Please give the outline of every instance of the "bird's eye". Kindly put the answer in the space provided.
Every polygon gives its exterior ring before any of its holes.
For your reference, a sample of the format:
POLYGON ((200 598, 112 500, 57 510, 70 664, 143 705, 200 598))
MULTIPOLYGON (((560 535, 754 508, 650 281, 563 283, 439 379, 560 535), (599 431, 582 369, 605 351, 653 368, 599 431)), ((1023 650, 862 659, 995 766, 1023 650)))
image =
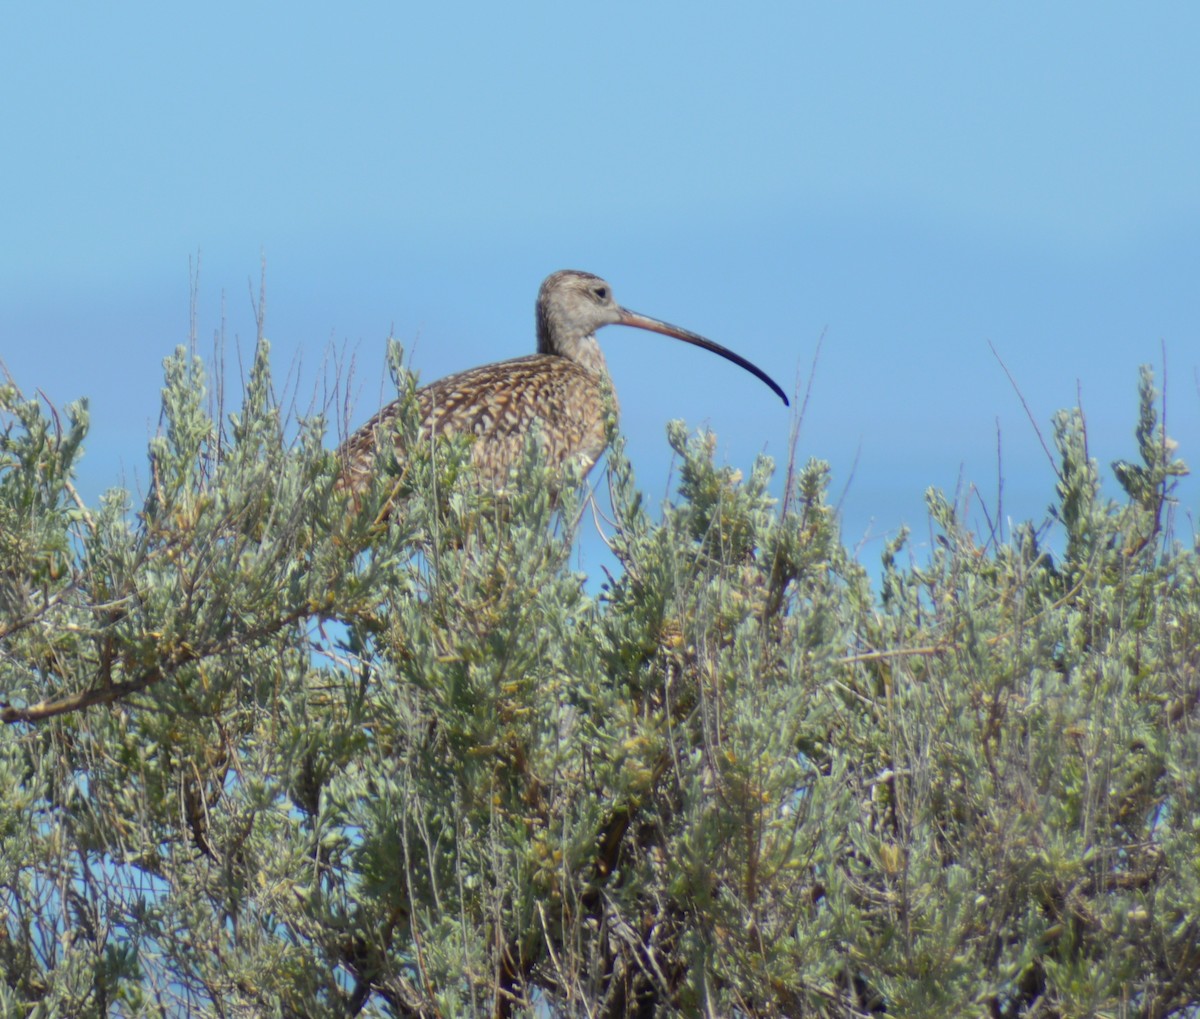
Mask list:
POLYGON ((608 297, 608 289, 604 287, 597 287, 594 291, 595 296, 602 301, 606 300, 608 297))

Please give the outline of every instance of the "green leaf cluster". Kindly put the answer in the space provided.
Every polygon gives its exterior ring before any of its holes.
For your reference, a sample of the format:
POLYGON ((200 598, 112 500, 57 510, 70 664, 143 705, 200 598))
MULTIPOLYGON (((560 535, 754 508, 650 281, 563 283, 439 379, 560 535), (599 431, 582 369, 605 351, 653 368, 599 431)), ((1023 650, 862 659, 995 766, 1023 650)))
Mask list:
MULTIPOLYGON (((771 495, 773 463, 760 457, 746 475, 714 462, 713 438, 668 427, 678 462, 678 497, 652 515, 615 432, 607 464, 614 519, 605 532, 620 569, 599 589, 572 568, 572 544, 589 514, 578 485, 550 474, 533 441, 506 498, 479 490, 462 441, 399 460, 381 452, 374 489, 351 500, 319 418, 289 423, 274 400, 265 341, 259 344, 236 415, 213 414, 204 367, 182 350, 166 362, 162 430, 151 442, 146 497, 115 491, 88 508, 70 484, 88 427, 84 402, 59 415, 6 387, 0 395, 0 778, 0 1013, 31 1016, 323 1015, 1166 1016, 1200 1008, 1200 588, 1196 552, 1172 537, 1172 484, 1185 470, 1162 426, 1149 370, 1139 380, 1138 462, 1113 465, 1124 499, 1106 498, 1078 411, 1056 418, 1058 556, 1032 524, 982 538, 964 522, 964 507, 930 490, 933 553, 905 565, 906 532, 887 546, 879 591, 842 544, 822 461, 794 467, 782 506, 771 495)), ((395 356, 402 433, 417 435, 412 381, 395 356)))

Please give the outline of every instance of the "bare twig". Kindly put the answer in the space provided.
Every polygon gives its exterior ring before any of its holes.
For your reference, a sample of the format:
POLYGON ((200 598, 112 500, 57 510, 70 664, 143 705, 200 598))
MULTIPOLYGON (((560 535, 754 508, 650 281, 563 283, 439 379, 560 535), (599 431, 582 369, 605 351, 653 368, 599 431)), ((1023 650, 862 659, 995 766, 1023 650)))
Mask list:
POLYGON ((1055 474, 1061 481, 1062 477, 1054 457, 1034 416, 1020 388, 992 342, 988 340, 988 345, 1012 386, 1027 416, 1055 474))
MULTIPOLYGON (((783 502, 780 513, 785 517, 789 508, 794 486, 796 455, 800 433, 811 397, 818 364, 827 330, 823 329, 818 339, 812 360, 803 398, 798 409, 793 416, 792 426, 789 437, 787 469, 783 502)), ((797 378, 797 386, 793 394, 794 398, 800 385, 797 378)))

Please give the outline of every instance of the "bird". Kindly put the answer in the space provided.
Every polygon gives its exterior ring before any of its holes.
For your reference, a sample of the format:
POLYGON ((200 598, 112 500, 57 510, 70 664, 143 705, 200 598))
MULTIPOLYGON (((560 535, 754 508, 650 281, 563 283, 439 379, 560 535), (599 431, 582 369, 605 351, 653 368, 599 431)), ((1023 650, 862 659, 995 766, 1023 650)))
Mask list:
MULTIPOLYGON (((416 410, 422 440, 463 435, 474 438, 469 453, 479 481, 502 494, 511 468, 521 460, 527 436, 539 418, 546 462, 557 469, 574 460, 583 479, 607 448, 607 409, 618 410, 605 358, 595 334, 603 326, 617 324, 659 333, 716 353, 759 378, 788 406, 787 394, 769 375, 740 355, 696 333, 622 307, 614 299, 611 284, 597 275, 577 270, 559 270, 542 282, 536 302, 537 353, 454 373, 415 390, 416 410)), ((380 443, 393 442, 402 463, 404 453, 395 423, 404 403, 398 399, 380 410, 345 441, 339 451, 342 468, 340 486, 358 497, 369 488, 377 468, 380 443)))

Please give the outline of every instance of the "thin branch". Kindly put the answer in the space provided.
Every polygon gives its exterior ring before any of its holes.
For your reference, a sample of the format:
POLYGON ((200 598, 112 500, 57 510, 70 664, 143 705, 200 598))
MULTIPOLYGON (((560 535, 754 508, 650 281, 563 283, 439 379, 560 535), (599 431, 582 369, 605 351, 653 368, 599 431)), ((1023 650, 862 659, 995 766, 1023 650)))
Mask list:
POLYGON ((1027 416, 1057 478, 1061 481, 1062 477, 1053 455, 1046 442, 1042 432, 1022 392, 1004 361, 999 354, 995 346, 988 340, 988 345, 1012 386, 1027 416))
MULTIPOLYGON (((786 517, 792 496, 794 486, 796 454, 803 421, 810 402, 818 364, 827 330, 823 329, 819 337, 813 356, 803 398, 798 409, 794 414, 788 442, 788 464, 781 515, 786 517)), ((797 385, 793 393, 793 403, 799 388, 799 379, 797 379, 797 385)))
POLYGON ((60 698, 45 700, 23 708, 5 704, 0 709, 0 722, 11 724, 23 722, 34 723, 101 704, 108 704, 142 690, 164 679, 167 674, 162 668, 156 666, 134 679, 124 683, 118 683, 70 694, 60 698))
POLYGON ((945 644, 912 648, 903 648, 868 652, 831 659, 834 664, 856 664, 873 661, 915 656, 922 656, 926 657, 940 654, 952 649, 956 646, 952 644, 945 644))
POLYGON ((295 609, 266 625, 233 635, 205 650, 200 650, 184 645, 164 664, 151 667, 140 675, 126 682, 107 684, 52 699, 47 699, 26 707, 19 707, 0 701, 0 723, 11 724, 24 722, 32 723, 99 705, 112 703, 145 689, 169 677, 185 665, 222 654, 272 635, 311 613, 308 606, 301 609, 295 609))
POLYGON ((97 531, 94 519, 90 511, 75 487, 69 479, 64 479, 63 483, 66 490, 80 511, 81 516, 89 531, 93 534, 97 531))
POLYGON ((8 623, 0 624, 0 639, 4 639, 15 633, 32 625, 44 616, 46 612, 60 602, 65 595, 74 588, 68 586, 49 597, 36 609, 19 618, 8 623))

